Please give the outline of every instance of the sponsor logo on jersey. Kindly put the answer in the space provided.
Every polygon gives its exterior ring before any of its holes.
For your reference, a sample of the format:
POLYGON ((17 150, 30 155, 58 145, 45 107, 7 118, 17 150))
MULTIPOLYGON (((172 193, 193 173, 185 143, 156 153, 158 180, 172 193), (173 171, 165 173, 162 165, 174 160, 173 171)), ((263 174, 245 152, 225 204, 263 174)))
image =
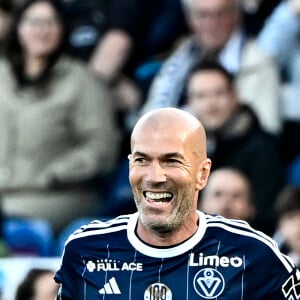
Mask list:
POLYGON ((241 258, 237 256, 233 257, 221 256, 214 255, 208 256, 204 256, 203 252, 198 254, 199 255, 195 255, 195 253, 191 253, 190 255, 189 262, 189 266, 196 266, 194 267, 204 266, 227 267, 232 267, 237 268, 242 266, 243 262, 242 258, 241 258))
POLYGON ((284 295, 287 300, 293 300, 300 299, 300 272, 298 271, 297 270, 296 274, 292 274, 285 282, 282 287, 282 291, 284 295))
POLYGON ((102 287, 99 291, 99 294, 103 295, 107 294, 108 295, 114 295, 121 294, 121 292, 118 285, 116 280, 115 277, 111 277, 108 282, 104 284, 103 289, 102 287))
POLYGON ((223 291, 225 286, 225 282, 223 277, 221 273, 218 271, 210 268, 206 268, 201 270, 195 275, 193 283, 194 284, 194 288, 198 295, 206 299, 214 299, 222 294, 223 291))
POLYGON ((90 260, 86 263, 86 267, 89 272, 95 272, 106 271, 104 272, 111 271, 143 271, 143 265, 142 263, 130 262, 121 262, 116 260, 110 259, 99 259, 94 261, 90 260))
POLYGON ((172 300, 172 293, 169 287, 166 285, 162 283, 153 283, 147 288, 144 294, 144 300, 172 300))

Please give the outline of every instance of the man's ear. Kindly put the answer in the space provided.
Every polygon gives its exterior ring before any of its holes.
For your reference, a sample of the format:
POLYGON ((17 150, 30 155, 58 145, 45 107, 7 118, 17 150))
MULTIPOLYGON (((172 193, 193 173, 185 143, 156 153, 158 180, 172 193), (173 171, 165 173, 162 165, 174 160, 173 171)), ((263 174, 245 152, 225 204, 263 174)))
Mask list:
POLYGON ((206 186, 210 172, 212 163, 210 159, 208 158, 207 158, 201 162, 197 175, 196 182, 196 188, 199 190, 201 190, 206 186))

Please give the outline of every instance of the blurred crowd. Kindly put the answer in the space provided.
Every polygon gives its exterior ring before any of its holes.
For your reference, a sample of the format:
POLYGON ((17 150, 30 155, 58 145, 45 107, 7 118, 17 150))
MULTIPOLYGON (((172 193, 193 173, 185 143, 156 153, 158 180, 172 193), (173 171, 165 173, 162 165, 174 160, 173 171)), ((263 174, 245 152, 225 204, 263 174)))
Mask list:
POLYGON ((106 218, 135 211, 128 178, 128 160, 130 132, 138 117, 151 109, 170 106, 179 107, 192 113, 204 124, 208 139, 207 152, 213 163, 209 184, 199 200, 199 208, 203 211, 246 220, 259 230, 275 238, 281 248, 299 264, 300 258, 300 104, 300 0, 125 0, 0 0, 0 187, 1 207, 0 256, 5 257, 35 251, 35 255, 60 255, 61 244, 76 223, 94 218, 106 218), (42 254, 33 247, 15 241, 17 236, 23 237, 27 234, 50 240, 50 249, 42 254), (46 229, 41 234, 38 221, 42 221, 46 229))

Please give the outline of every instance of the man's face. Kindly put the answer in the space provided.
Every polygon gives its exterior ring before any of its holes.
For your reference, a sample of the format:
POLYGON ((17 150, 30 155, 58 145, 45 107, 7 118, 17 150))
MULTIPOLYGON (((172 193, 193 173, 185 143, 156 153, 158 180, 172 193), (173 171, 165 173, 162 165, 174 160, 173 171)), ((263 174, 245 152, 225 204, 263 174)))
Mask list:
POLYGON ((188 23, 190 24, 191 30, 196 36, 197 40, 200 42, 201 46, 207 50, 217 50, 223 47, 229 39, 233 32, 237 29, 239 22, 239 14, 237 8, 234 3, 234 0, 190 0, 189 3, 187 13, 188 23))
POLYGON ((202 123, 207 130, 213 131, 219 129, 232 115, 237 106, 237 98, 225 76, 220 72, 212 70, 196 72, 189 81, 188 86, 188 95, 187 104, 192 112, 202 123))
POLYGON ((140 220, 144 227, 151 230, 162 233, 170 232, 180 228, 195 210, 197 205, 198 190, 197 183, 197 175, 199 171, 201 163, 201 159, 190 137, 180 130, 179 125, 173 128, 165 127, 155 129, 151 126, 146 126, 135 134, 134 142, 132 144, 132 153, 129 157, 130 161, 130 172, 129 177, 137 207, 140 214, 140 220))
POLYGON ((291 250, 296 252, 300 257, 300 211, 294 211, 292 212, 286 213, 281 219, 279 223, 279 227, 286 242, 291 249, 291 250))
POLYGON ((210 214, 218 214, 223 216, 227 218, 236 219, 249 220, 253 217, 254 213, 254 208, 251 202, 250 195, 249 187, 246 181, 239 175, 230 171, 217 171, 217 173, 213 173, 209 181, 200 203, 199 209, 210 214))

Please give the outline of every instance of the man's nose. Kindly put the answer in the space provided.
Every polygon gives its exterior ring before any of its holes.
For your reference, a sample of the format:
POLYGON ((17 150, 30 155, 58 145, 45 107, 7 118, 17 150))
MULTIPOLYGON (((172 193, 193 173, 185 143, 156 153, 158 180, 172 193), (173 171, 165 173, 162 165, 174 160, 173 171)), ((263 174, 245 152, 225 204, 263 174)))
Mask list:
POLYGON ((157 162, 152 162, 149 167, 147 171, 146 178, 147 181, 152 182, 165 182, 166 180, 166 176, 165 169, 157 162))

